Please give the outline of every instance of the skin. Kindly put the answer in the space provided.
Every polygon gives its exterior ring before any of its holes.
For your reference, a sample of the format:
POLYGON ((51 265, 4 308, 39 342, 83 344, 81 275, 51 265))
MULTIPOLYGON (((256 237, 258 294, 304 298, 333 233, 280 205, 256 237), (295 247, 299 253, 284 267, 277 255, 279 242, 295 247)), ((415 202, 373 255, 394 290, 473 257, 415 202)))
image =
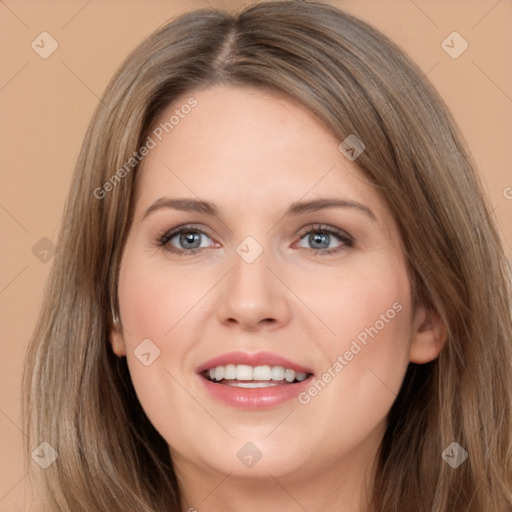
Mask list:
MULTIPOLYGON (((338 151, 339 141, 307 110, 288 98, 248 88, 218 85, 180 97, 154 125, 168 118, 192 95, 199 103, 144 159, 134 217, 122 258, 118 291, 122 325, 112 327, 111 342, 115 354, 126 357, 137 395, 152 423, 167 441, 183 495, 183 510, 213 511, 316 510, 353 512, 365 510, 364 487, 371 484, 371 471, 385 428, 386 418, 402 382, 409 362, 424 363, 437 357, 446 339, 446 330, 438 316, 419 307, 413 311, 407 267, 396 225, 385 203, 356 166, 338 151), (306 405, 294 399, 266 410, 239 410, 213 399, 204 389, 194 369, 209 359, 234 350, 274 352, 313 369, 316 378, 322 375, 366 328, 372 326, 397 302, 402 308, 306 405), (186 222, 202 229, 200 253, 177 255, 157 245, 161 235, 186 222), (327 197, 357 202, 370 209, 375 218, 357 208, 331 208, 283 217, 290 203, 327 197), (218 216, 160 207, 143 218, 145 211, 161 197, 201 199, 217 204, 218 216), (250 265, 239 256, 235 248, 249 235, 261 245, 263 253, 250 265), (318 230, 318 224, 348 232, 354 241, 352 247, 331 234, 316 244, 305 232, 318 230), (133 353, 143 339, 149 339, 160 349, 160 356, 147 367, 133 353), (263 455, 253 467, 245 467, 236 454, 247 442, 253 443, 263 455), (338 252, 315 254, 313 249, 327 247, 338 252)), ((166 245, 188 251, 186 241, 175 235, 166 245)))

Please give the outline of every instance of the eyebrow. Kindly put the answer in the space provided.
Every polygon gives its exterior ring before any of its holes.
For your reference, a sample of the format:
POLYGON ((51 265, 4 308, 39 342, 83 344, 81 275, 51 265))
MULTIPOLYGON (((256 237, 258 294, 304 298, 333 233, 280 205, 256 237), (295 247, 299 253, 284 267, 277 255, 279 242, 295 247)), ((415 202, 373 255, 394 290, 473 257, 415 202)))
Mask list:
MULTIPOLYGON (((297 215, 318 211, 327 208, 351 208, 365 214, 372 220, 377 220, 375 215, 371 209, 360 203, 349 200, 333 198, 323 198, 304 202, 299 201, 292 203, 285 212, 284 216, 297 215)), ((214 204, 206 201, 186 198, 174 198, 162 197, 157 200, 146 209, 142 219, 143 221, 150 213, 163 208, 169 208, 189 212, 195 212, 210 215, 218 216, 219 212, 218 207, 214 204)))

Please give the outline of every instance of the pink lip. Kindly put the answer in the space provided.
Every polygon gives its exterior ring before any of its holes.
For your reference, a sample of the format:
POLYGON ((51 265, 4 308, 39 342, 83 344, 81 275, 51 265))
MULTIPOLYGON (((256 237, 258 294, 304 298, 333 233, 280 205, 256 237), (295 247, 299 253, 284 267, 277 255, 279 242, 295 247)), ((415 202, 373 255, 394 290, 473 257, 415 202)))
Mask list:
POLYGON ((280 404, 295 397, 310 385, 314 375, 311 375, 303 381, 291 384, 282 384, 275 386, 263 388, 241 388, 212 382, 200 374, 208 369, 229 364, 244 364, 252 366, 259 366, 263 365, 278 366, 295 370, 296 372, 313 373, 310 369, 271 352, 260 352, 252 354, 241 352, 232 352, 212 359, 199 366, 196 371, 207 392, 214 398, 232 407, 250 410, 266 409, 280 404))
POLYGON ((309 373, 313 373, 312 370, 290 360, 276 354, 269 352, 260 352, 252 354, 238 351, 239 352, 231 352, 209 360, 201 365, 196 370, 197 373, 219 366, 224 366, 230 364, 243 364, 251 366, 260 366, 264 365, 275 366, 280 366, 291 369, 297 372, 309 373))
POLYGON ((296 397, 310 386, 314 377, 311 375, 303 381, 291 384, 283 384, 271 387, 263 388, 247 388, 233 387, 228 385, 211 382, 199 373, 198 377, 204 386, 207 392, 214 398, 232 407, 248 410, 254 410, 267 409, 278 405, 286 401, 296 397))

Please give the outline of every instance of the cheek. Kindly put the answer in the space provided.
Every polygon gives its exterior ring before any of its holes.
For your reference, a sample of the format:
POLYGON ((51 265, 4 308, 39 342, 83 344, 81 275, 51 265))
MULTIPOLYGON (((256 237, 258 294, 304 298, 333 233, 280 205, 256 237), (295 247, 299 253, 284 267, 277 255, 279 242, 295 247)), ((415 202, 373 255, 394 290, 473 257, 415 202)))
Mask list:
POLYGON ((197 272, 188 276, 180 269, 168 264, 164 260, 153 264, 149 258, 144 259, 144 255, 127 257, 121 270, 119 282, 119 299, 122 318, 127 331, 127 341, 132 344, 141 339, 147 338, 164 341, 172 337, 175 329, 183 328, 192 316, 187 314, 199 301, 212 284, 199 277, 197 272))
POLYGON ((385 253, 371 255, 367 260, 359 259, 356 266, 349 265, 319 279, 316 275, 316 286, 309 289, 307 302, 329 330, 325 330, 322 336, 316 338, 317 348, 321 351, 324 369, 319 377, 318 390, 311 389, 311 396, 304 396, 304 402, 316 400, 332 410, 332 415, 344 415, 343 411, 351 411, 352 422, 371 424, 383 418, 387 413, 398 393, 409 362, 409 351, 412 334, 412 310, 410 288, 406 267, 401 258, 385 253))
POLYGON ((210 332, 204 333, 205 311, 207 306, 209 318, 215 313, 208 291, 213 288, 225 270, 217 268, 186 268, 171 262, 160 254, 146 253, 128 243, 122 261, 118 287, 119 304, 124 332, 127 360, 133 384, 140 402, 151 421, 166 438, 174 438, 185 417, 193 412, 199 417, 205 414, 200 408, 196 408, 187 391, 191 385, 191 369, 197 361, 190 357, 199 339, 209 338, 210 332), (150 353, 149 359, 155 361, 146 367, 136 355, 141 356, 140 343, 146 343, 143 354, 150 353), (159 354, 155 359, 153 354, 159 354))
POLYGON ((181 382, 182 369, 187 359, 194 316, 190 310, 197 303, 208 288, 203 281, 188 279, 177 269, 169 265, 152 264, 151 258, 128 250, 122 264, 118 285, 119 303, 124 332, 127 360, 132 380, 139 400, 150 419, 156 425, 168 424, 170 429, 179 416, 169 415, 169 410, 162 406, 167 403, 187 411, 187 396, 183 393, 177 381, 181 382))
POLYGON ((390 251, 382 251, 347 260, 347 264, 335 269, 327 268, 295 283, 294 289, 304 302, 317 316, 324 326, 328 328, 322 336, 317 338, 325 352, 333 358, 351 348, 352 341, 356 340, 366 349, 372 345, 374 352, 396 351, 401 350, 407 352, 409 348, 411 320, 411 291, 405 263, 400 256, 396 256, 390 251))

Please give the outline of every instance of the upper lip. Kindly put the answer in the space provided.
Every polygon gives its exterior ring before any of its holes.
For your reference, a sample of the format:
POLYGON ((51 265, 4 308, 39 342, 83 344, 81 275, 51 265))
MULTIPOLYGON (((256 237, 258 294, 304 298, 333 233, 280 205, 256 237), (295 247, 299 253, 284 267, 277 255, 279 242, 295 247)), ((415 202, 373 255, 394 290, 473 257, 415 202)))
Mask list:
POLYGON ((235 351, 218 356, 207 361, 199 366, 195 371, 198 373, 220 366, 224 366, 230 364, 243 364, 251 366, 261 366, 266 365, 271 366, 281 366, 287 369, 291 369, 296 372, 313 373, 312 370, 291 360, 277 354, 270 352, 266 352, 248 353, 239 351, 235 351))

